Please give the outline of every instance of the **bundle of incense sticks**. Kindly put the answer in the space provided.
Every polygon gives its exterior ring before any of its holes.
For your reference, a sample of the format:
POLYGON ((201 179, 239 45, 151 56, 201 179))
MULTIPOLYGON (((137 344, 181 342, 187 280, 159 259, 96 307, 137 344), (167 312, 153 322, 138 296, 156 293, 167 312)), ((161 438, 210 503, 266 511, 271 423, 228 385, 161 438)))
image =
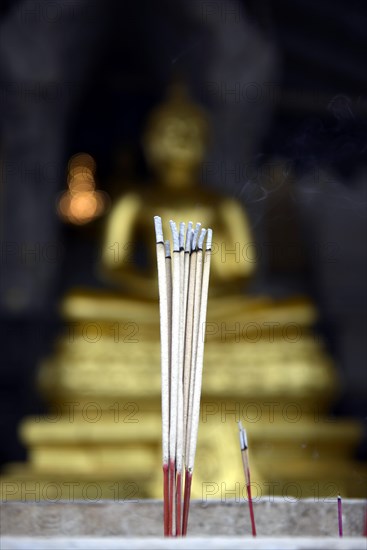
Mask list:
POLYGON ((202 229, 198 222, 193 230, 193 222, 188 222, 186 232, 185 223, 181 222, 178 229, 174 221, 170 221, 172 237, 172 259, 170 240, 164 240, 161 217, 154 216, 157 250, 158 280, 160 304, 162 411, 163 498, 164 506, 164 536, 186 535, 188 522, 192 478, 194 466, 199 420, 203 362, 205 329, 212 240, 212 229, 202 229), (184 495, 182 497, 183 471, 185 475, 184 495))

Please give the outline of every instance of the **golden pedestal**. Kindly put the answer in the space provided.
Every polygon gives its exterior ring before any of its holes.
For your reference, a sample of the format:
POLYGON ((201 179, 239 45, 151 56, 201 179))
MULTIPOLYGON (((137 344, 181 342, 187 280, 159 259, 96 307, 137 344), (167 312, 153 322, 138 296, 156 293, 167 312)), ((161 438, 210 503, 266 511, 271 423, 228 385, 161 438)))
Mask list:
MULTIPOLYGON (((311 328, 316 316, 313 306, 305 299, 276 303, 263 298, 232 299, 209 304, 201 410, 201 421, 193 486, 193 498, 240 499, 246 497, 236 423, 240 419, 246 426, 249 438, 254 498, 271 493, 288 499, 305 497, 334 498, 339 493, 351 497, 363 497, 365 489, 366 469, 352 460, 353 452, 362 434, 357 423, 327 418, 327 412, 337 388, 333 366, 320 341, 311 328)), ((65 332, 57 344, 56 354, 41 367, 39 383, 51 405, 49 415, 25 419, 20 430, 22 439, 29 449, 29 462, 24 465, 10 465, 2 482, 2 498, 28 500, 86 499, 91 501, 107 498, 118 500, 162 497, 160 394, 160 353, 158 307, 153 303, 142 303, 102 294, 78 293, 66 298, 63 307, 66 323, 65 332)))

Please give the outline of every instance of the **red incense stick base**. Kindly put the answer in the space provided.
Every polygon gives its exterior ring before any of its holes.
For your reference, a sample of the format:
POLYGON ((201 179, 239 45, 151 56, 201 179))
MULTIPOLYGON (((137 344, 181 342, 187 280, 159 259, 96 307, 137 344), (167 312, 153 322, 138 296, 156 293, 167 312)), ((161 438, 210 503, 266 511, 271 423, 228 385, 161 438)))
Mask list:
POLYGON ((163 500, 164 522, 164 536, 168 536, 169 530, 169 469, 168 464, 163 464, 163 500))
POLYGON ((256 536, 256 527, 254 514, 252 498, 251 489, 251 485, 249 484, 245 487, 247 487, 248 500, 249 504, 249 508, 251 523, 252 530, 252 534, 255 538, 256 536))
POLYGON ((177 475, 176 486, 176 536, 181 536, 181 512, 182 490, 182 473, 178 471, 177 475))
POLYGON ((169 463, 169 499, 168 522, 168 536, 173 536, 173 505, 175 493, 175 462, 172 458, 169 463))
POLYGON ((182 530, 182 536, 186 536, 187 532, 188 522, 189 511, 191 491, 192 477, 192 473, 191 473, 187 470, 186 469, 185 476, 184 501, 183 515, 182 530))

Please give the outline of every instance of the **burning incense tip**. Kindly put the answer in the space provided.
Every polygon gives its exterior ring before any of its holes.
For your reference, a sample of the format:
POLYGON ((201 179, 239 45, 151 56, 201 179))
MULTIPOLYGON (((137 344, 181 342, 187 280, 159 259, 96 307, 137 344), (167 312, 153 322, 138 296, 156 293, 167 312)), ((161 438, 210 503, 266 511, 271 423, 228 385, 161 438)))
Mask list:
POLYGON ((209 228, 207 231, 207 238, 206 249, 207 251, 211 250, 212 244, 212 233, 213 235, 212 229, 209 228))
POLYGON ((203 249, 203 245, 206 233, 207 233, 207 231, 204 227, 201 231, 198 242, 198 249, 201 250, 203 249))
POLYGON ((180 223, 179 238, 179 249, 182 250, 184 249, 185 233, 185 223, 183 222, 180 223))
POLYGON ((192 242, 192 251, 194 251, 195 250, 197 246, 197 242, 199 231, 200 231, 201 223, 197 223, 194 231, 192 242))
POLYGON ((243 427, 241 422, 238 422, 239 428, 239 434, 241 451, 243 451, 247 449, 248 448, 248 444, 246 431, 243 427))
POLYGON ((192 240, 193 235, 192 230, 193 223, 190 220, 188 223, 186 235, 185 252, 189 253, 191 252, 192 240))
POLYGON ((163 243, 164 241, 163 235, 162 222, 161 217, 157 216, 154 216, 154 221, 156 237, 156 243, 163 243))
POLYGON ((172 234, 173 244, 173 249, 176 253, 177 252, 180 250, 179 241, 179 235, 177 229, 176 224, 174 221, 170 220, 170 225, 172 234))

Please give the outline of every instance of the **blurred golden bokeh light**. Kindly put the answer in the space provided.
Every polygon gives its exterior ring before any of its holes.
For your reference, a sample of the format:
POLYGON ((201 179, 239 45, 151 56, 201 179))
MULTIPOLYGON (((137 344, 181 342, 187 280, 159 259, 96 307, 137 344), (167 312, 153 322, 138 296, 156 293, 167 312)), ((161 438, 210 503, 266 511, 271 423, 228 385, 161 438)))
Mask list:
POLYGON ((77 153, 70 158, 68 165, 68 171, 69 173, 74 169, 81 167, 89 170, 93 175, 96 170, 96 163, 93 157, 86 153, 77 153))
POLYGON ((57 209, 60 216, 65 222, 77 225, 87 224, 105 212, 108 202, 108 194, 96 190, 94 176, 96 168, 96 164, 93 158, 87 153, 78 153, 71 158, 68 164, 68 172, 67 176, 68 190, 63 193, 59 199, 57 209))

